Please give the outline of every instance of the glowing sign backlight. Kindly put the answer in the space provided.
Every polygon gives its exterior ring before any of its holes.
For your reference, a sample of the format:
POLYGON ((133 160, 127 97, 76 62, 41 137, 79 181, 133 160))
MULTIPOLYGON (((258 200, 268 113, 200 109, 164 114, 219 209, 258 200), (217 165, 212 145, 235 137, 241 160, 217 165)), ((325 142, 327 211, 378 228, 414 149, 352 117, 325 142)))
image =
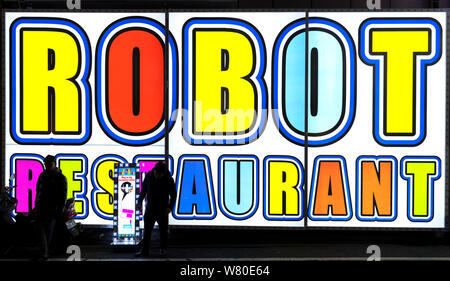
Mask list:
POLYGON ((105 12, 82 13, 24 12, 4 12, 5 103, 4 152, 6 162, 4 175, 16 174, 14 195, 18 200, 16 212, 26 212, 34 203, 36 179, 43 168, 43 157, 48 154, 56 154, 58 165, 68 180, 68 198, 75 198, 76 219, 84 224, 109 225, 117 218, 119 235, 134 235, 137 214, 131 201, 139 191, 136 182, 142 182, 155 163, 165 159, 165 135, 168 135, 169 169, 176 182, 177 198, 169 224, 183 226, 277 227, 352 227, 436 229, 445 227, 448 190, 446 181, 448 104, 446 43, 447 13, 440 12, 309 12, 307 21, 305 12, 171 12, 167 14, 170 28, 166 37, 166 13, 150 12, 109 13, 105 12), (115 184, 115 168, 128 163, 141 171, 118 170, 115 184), (167 107, 168 127, 164 122, 167 107))

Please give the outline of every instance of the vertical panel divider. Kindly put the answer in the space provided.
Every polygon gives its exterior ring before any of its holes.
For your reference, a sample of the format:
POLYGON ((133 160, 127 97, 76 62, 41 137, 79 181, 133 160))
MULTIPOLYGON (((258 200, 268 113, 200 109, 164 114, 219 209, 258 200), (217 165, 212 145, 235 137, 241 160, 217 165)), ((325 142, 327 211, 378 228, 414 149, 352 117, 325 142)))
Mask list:
POLYGON ((169 40, 170 36, 169 29, 169 12, 167 8, 165 11, 165 26, 164 24, 165 32, 164 58, 164 121, 165 125, 164 148, 165 162, 168 166, 169 150, 169 77, 168 73, 169 63, 169 40))
POLYGON ((304 158, 304 184, 303 209, 304 221, 305 229, 308 229, 308 169, 308 114, 309 106, 308 108, 309 101, 309 97, 308 93, 309 89, 309 74, 308 76, 309 70, 309 11, 306 11, 305 20, 305 94, 305 107, 304 111, 305 133, 304 158))

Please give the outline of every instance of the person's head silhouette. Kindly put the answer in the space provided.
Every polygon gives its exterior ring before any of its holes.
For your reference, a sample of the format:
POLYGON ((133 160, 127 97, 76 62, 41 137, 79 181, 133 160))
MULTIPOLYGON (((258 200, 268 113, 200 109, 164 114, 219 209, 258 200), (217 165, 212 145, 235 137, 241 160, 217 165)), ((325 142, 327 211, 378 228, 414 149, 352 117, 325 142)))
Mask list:
POLYGON ((160 178, 164 176, 167 172, 167 168, 164 162, 160 161, 155 165, 155 167, 153 169, 153 173, 156 178, 160 178))
POLYGON ((49 171, 55 171, 56 169, 56 158, 52 155, 47 155, 44 160, 45 169, 49 171))

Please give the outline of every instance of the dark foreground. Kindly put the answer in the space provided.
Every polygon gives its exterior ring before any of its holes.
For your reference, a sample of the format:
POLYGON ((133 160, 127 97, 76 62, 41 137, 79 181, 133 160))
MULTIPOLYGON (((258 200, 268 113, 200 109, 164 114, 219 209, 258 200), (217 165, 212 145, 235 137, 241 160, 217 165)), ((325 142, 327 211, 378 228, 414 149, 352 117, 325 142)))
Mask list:
MULTIPOLYGON (((111 245, 112 237, 111 229, 103 228, 84 227, 80 235, 70 241, 65 241, 56 247, 50 261, 82 260, 89 261, 165 260, 184 261, 206 260, 237 261, 249 260, 302 261, 331 261, 346 260, 355 261, 380 260, 450 261, 450 234, 446 232, 371 231, 337 230, 278 230, 256 229, 194 229, 172 228, 169 235, 169 250, 166 257, 159 257, 159 233, 156 228, 152 236, 152 252, 148 258, 135 258, 134 254, 137 249, 133 246, 123 246, 119 247, 111 245)), ((0 261, 25 261, 38 259, 38 250, 36 242, 31 236, 24 236, 21 240, 12 242, 8 246, 8 240, 2 239, 2 253, 0 261)))
POLYGON ((396 272, 405 277, 426 271, 437 275, 437 269, 446 274, 450 265, 450 235, 446 232, 418 232, 398 231, 394 232, 372 231, 301 230, 227 229, 172 229, 169 236, 169 250, 167 256, 159 257, 159 232, 155 230, 152 237, 152 251, 149 257, 135 258, 136 247, 131 246, 113 247, 111 229, 85 227, 80 236, 67 243, 62 243, 48 261, 39 260, 39 250, 33 239, 8 247, 3 239, 0 267, 16 274, 26 273, 35 278, 37 273, 46 275, 56 269, 93 279, 94 275, 104 280, 120 280, 118 273, 125 274, 129 280, 136 276, 150 277, 158 275, 164 276, 153 280, 304 280, 312 273, 320 274, 321 279, 336 278, 336 276, 361 278, 361 271, 365 276, 385 278, 396 272), (386 265, 390 270, 385 270, 386 265))

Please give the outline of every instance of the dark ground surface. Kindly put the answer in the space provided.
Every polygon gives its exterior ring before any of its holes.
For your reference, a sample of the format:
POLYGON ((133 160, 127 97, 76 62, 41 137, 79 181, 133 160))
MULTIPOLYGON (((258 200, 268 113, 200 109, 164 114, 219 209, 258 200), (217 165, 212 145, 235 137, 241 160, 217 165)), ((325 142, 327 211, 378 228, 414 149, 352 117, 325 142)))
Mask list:
MULTIPOLYGON (((152 236, 152 251, 149 258, 135 258, 134 254, 137 249, 133 246, 123 246, 119 247, 111 245, 112 237, 111 229, 84 227, 79 237, 59 247, 59 251, 51 256, 50 261, 66 261, 72 254, 66 252, 67 245, 77 245, 80 249, 80 259, 88 261, 131 261, 135 260, 212 261, 241 261, 246 260, 273 261, 366 261, 373 253, 368 247, 374 244, 380 248, 380 260, 450 261, 450 234, 446 232, 370 231, 338 230, 276 230, 254 229, 188 229, 172 228, 169 237, 169 249, 166 257, 160 259, 159 252, 159 233, 156 228, 152 236)), ((35 260, 38 255, 38 249, 34 241, 27 238, 22 241, 3 246, 3 253, 0 257, 0 261, 24 261, 35 260)))
POLYGON ((401 274, 403 278, 417 277, 418 272, 427 272, 436 276, 446 276, 450 267, 450 234, 446 232, 370 231, 340 230, 284 230, 250 229, 171 229, 169 237, 169 249, 166 257, 159 257, 159 232, 156 228, 152 236, 152 251, 148 258, 135 258, 136 246, 112 246, 112 229, 84 227, 79 237, 65 244, 45 262, 39 260, 39 249, 33 239, 18 243, 13 247, 9 247, 7 254, 0 255, 0 269, 12 272, 17 276, 29 275, 31 279, 41 275, 46 278, 57 270, 70 274, 63 275, 65 280, 69 277, 108 280, 123 280, 120 276, 143 277, 147 279, 164 280, 304 280, 312 273, 320 275, 320 281, 341 276, 346 279, 354 277, 361 279, 392 279, 392 274, 401 274), (74 252, 66 253, 69 245, 76 245, 80 249, 78 262, 74 262, 74 252), (374 244, 379 251, 379 262, 367 262, 374 259, 373 249, 374 244), (226 267, 238 268, 238 274, 226 274, 226 267), (268 274, 257 275, 257 269, 268 274), (157 275, 163 277, 154 279, 157 275))

